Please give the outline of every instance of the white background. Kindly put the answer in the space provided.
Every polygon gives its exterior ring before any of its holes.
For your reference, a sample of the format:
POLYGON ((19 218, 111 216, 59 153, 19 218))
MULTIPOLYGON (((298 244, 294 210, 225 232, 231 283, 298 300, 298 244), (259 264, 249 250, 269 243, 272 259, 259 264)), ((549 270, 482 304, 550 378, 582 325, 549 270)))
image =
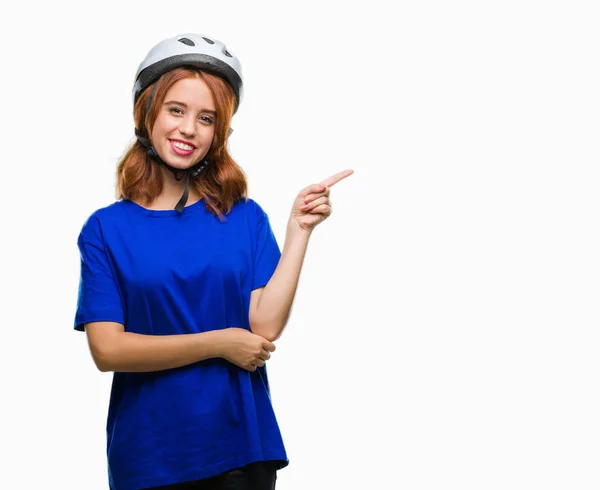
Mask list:
POLYGON ((311 238, 291 320, 269 365, 274 403, 292 464, 279 473, 278 490, 379 488, 408 490, 473 489, 600 489, 599 314, 600 277, 599 188, 599 16, 593 1, 547 1, 279 2, 195 2, 20 2, 1 13, 2 95, 2 343, 1 440, 3 488, 106 489, 105 422, 111 375, 94 369, 84 334, 72 331, 79 275, 77 235, 88 214, 114 200, 115 164, 132 139, 131 90, 135 70, 152 44, 181 32, 199 32, 222 40, 243 63, 246 95, 233 123, 230 151, 248 175, 250 194, 268 213, 281 247, 292 200, 303 187, 349 167, 356 173, 333 188, 334 215, 318 227, 311 238))

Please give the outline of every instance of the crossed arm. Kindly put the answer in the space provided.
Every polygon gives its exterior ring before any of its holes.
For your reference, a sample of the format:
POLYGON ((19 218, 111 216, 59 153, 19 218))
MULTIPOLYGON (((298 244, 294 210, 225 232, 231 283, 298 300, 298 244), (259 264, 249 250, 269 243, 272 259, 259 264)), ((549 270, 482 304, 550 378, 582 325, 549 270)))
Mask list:
POLYGON ((276 347, 271 342, 279 338, 289 318, 310 233, 288 224, 288 230, 281 258, 273 275, 265 287, 251 291, 249 318, 252 334, 242 329, 230 329, 210 331, 197 334, 188 334, 157 336, 125 332, 122 324, 111 322, 93 322, 85 325, 91 353, 95 363, 100 371, 145 372, 176 368, 211 358, 227 358, 241 367, 252 370, 264 363, 276 347))

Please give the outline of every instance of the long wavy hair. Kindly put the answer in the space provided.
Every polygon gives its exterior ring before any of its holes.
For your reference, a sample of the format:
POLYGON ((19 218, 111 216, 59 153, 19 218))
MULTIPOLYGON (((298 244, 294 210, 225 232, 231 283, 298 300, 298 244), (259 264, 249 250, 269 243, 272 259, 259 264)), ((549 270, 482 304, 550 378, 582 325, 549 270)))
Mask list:
MULTIPOLYGON (((235 94, 227 82, 218 76, 190 67, 174 69, 166 73, 157 81, 150 110, 147 114, 146 107, 153 85, 146 88, 139 97, 134 107, 134 118, 135 126, 141 134, 148 139, 168 91, 179 80, 196 77, 204 81, 212 92, 216 109, 215 133, 210 149, 205 157, 210 163, 196 178, 190 178, 190 186, 204 199, 206 208, 222 221, 234 204, 243 198, 247 199, 247 182, 245 174, 229 154, 227 146, 227 137, 235 105, 235 94)), ((117 165, 117 197, 150 204, 159 196, 163 188, 163 175, 157 163, 152 161, 143 145, 136 139, 117 165)))

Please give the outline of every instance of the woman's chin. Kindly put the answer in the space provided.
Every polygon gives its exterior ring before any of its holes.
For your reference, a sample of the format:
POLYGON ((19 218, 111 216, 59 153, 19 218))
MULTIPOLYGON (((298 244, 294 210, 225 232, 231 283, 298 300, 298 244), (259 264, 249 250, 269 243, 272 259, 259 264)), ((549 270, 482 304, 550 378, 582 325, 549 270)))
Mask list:
POLYGON ((196 159, 192 159, 188 157, 183 158, 177 156, 173 157, 170 154, 168 158, 162 158, 164 162, 173 168, 179 170, 186 170, 192 167, 197 163, 196 159))

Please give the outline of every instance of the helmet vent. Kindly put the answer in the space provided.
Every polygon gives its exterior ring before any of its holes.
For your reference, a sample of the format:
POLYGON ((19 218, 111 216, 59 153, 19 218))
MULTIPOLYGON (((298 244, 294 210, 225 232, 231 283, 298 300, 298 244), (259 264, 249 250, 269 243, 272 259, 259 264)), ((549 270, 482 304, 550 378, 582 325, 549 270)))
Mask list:
POLYGON ((232 55, 225 49, 224 48, 223 53, 228 57, 232 57, 232 55))
POLYGON ((208 38, 204 37, 202 38, 209 44, 214 44, 214 41, 208 38))
POLYGON ((178 41, 186 45, 191 46, 195 46, 195 43, 191 40, 185 37, 178 40, 178 41))

